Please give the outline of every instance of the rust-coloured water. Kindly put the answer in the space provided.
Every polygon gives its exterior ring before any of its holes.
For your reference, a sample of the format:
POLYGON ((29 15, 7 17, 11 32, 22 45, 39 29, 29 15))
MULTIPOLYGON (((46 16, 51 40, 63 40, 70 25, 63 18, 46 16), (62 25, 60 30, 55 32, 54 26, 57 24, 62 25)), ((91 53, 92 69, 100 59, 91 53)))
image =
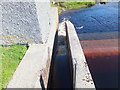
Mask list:
POLYGON ((118 52, 118 39, 107 39, 105 40, 99 40, 81 41, 81 42, 85 56, 91 73, 94 81, 97 88, 114 88, 118 87, 118 57, 120 54, 120 52, 118 52))

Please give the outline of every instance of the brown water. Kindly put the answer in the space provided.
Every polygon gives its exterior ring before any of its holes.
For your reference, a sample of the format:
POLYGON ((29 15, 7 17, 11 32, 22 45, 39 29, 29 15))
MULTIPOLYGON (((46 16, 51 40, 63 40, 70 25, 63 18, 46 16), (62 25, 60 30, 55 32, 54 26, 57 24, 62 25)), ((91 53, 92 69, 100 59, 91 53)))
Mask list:
POLYGON ((118 48, 117 43, 112 43, 114 42, 118 40, 119 39, 113 40, 115 39, 110 39, 108 40, 97 40, 91 41, 93 40, 89 41, 81 41, 81 45, 82 43, 84 53, 89 67, 91 73, 96 87, 99 88, 118 88, 118 73, 119 75, 118 66, 118 59, 119 61, 118 57, 120 54, 120 52, 118 52, 118 48))
POLYGON ((90 55, 85 54, 89 67, 90 70, 94 81, 97 88, 118 88, 118 55, 104 56, 106 55, 100 56, 95 56, 94 58, 89 56, 90 55))

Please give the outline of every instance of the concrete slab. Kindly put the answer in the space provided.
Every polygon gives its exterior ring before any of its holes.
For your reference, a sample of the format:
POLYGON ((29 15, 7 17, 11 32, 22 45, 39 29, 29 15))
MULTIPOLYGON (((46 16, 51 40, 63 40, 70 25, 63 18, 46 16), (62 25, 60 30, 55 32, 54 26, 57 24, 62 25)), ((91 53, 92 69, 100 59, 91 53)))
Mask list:
POLYGON ((7 86, 7 88, 34 88, 36 80, 37 80, 37 76, 38 78, 40 74, 41 73, 43 72, 39 70, 43 70, 41 69, 45 68, 46 62, 44 61, 44 57, 42 52, 45 51, 45 45, 41 45, 40 44, 36 45, 31 45, 25 55, 23 59, 19 65, 13 76, 13 77, 7 86))

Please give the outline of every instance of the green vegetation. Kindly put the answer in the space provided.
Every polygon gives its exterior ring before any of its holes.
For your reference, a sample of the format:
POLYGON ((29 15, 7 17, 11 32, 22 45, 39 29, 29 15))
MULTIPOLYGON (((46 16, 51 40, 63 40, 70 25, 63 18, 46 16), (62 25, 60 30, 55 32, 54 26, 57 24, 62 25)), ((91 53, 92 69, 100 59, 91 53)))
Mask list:
POLYGON ((26 52, 28 48, 27 46, 17 45, 12 45, 14 46, 6 47, 0 46, 0 50, 1 56, 0 62, 2 63, 2 69, 0 69, 0 71, 2 75, 2 84, 0 81, 0 89, 5 88, 8 83, 10 80, 14 72, 22 59, 26 52))
POLYGON ((51 3, 51 6, 54 7, 58 7, 59 13, 59 15, 64 12, 67 11, 78 9, 84 8, 92 6, 96 4, 96 2, 57 2, 54 4, 51 3))

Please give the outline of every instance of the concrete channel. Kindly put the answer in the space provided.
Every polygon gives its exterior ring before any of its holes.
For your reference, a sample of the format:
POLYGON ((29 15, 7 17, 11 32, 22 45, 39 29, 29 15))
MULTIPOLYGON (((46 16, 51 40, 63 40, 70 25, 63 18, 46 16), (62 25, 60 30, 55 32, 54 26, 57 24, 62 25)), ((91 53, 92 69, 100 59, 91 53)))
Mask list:
POLYGON ((53 55, 51 64, 50 77, 48 88, 72 88, 73 86, 72 87, 72 82, 70 68, 70 64, 69 60, 70 60, 68 56, 68 52, 66 38, 65 23, 63 22, 59 24, 59 28, 56 34, 54 46, 53 55))
POLYGON ((85 59, 85 57, 78 39, 75 29, 73 25, 70 21, 64 21, 66 22, 62 22, 59 26, 59 29, 56 35, 54 46, 53 55, 51 63, 49 78, 48 84, 48 88, 73 88, 71 89, 78 88, 90 88, 95 89, 94 83, 92 79, 92 77, 89 70, 87 63, 85 59))

